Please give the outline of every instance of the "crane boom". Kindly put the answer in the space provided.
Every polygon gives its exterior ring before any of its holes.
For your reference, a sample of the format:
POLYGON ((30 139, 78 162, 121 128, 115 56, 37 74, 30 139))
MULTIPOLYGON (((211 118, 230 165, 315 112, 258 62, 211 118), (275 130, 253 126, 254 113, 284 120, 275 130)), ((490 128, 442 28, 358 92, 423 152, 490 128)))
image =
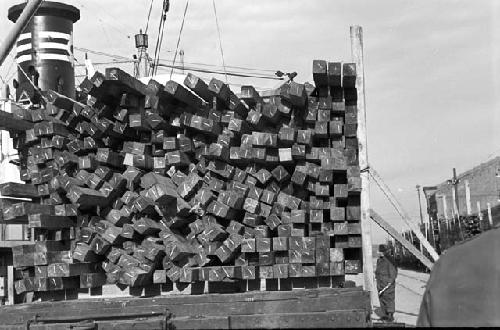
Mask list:
POLYGON ((45 0, 29 0, 26 6, 2 44, 0 46, 0 66, 2 65, 16 42, 17 39, 29 22, 43 2, 45 0))

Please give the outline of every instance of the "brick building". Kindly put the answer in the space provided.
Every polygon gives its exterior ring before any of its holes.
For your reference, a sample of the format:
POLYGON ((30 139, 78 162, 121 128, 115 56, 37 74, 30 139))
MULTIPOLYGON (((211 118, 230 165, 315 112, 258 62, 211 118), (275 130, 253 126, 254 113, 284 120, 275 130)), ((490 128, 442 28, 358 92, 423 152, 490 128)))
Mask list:
MULTIPOLYGON (((468 181, 470 189, 471 205, 473 214, 478 214, 478 205, 484 216, 487 216, 487 205, 490 204, 492 211, 493 224, 500 223, 500 157, 496 157, 465 172, 457 175, 459 181, 457 186, 458 194, 458 207, 460 215, 466 215, 466 193, 465 182, 468 181)), ((427 201, 428 213, 432 219, 439 218, 437 219, 452 218, 454 206, 453 195, 453 184, 448 180, 431 187, 424 187, 424 193, 427 201)))

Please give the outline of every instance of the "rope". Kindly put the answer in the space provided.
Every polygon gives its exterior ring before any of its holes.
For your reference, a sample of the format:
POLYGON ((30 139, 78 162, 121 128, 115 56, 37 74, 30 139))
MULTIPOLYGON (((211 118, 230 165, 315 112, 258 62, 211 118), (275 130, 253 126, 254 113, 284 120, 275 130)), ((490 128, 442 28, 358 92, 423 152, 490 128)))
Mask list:
MULTIPOLYGON (((222 42, 220 30, 217 13, 216 9, 215 0, 212 0, 216 24, 218 34, 219 44, 222 60, 223 65, 224 69, 224 72, 226 72, 226 68, 225 64, 224 55, 222 44, 222 42)), ((228 82, 227 75, 226 73, 225 75, 226 83, 228 82)))
POLYGON ((189 0, 187 0, 185 8, 181 25, 178 37, 173 63, 170 74, 170 79, 172 78, 173 70, 174 70, 173 65, 174 67, 177 56, 180 42, 183 29, 187 12, 189 3, 189 0))
POLYGON ((148 14, 147 19, 146 27, 145 28, 145 32, 143 33, 147 34, 148 29, 151 15, 152 11, 153 4, 154 0, 151 0, 148 14))

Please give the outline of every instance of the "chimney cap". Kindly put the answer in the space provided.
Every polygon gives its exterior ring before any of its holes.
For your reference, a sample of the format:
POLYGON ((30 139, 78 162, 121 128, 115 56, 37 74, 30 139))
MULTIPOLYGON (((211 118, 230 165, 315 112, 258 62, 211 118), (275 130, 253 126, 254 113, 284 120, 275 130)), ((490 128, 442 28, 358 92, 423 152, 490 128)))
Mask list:
MULTIPOLYGON (((40 16, 54 16, 66 18, 72 20, 74 23, 80 19, 80 10, 73 6, 66 4, 58 2, 44 1, 38 10, 35 15, 40 16)), ((18 19, 22 11, 26 5, 26 2, 10 7, 8 13, 8 19, 14 22, 18 19)))

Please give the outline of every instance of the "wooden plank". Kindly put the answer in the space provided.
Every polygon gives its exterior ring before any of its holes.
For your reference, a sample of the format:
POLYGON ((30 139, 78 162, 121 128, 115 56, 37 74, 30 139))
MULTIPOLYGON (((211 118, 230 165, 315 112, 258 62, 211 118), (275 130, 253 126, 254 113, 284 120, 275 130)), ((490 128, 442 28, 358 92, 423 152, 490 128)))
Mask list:
MULTIPOLYGON (((366 114, 365 95, 364 64, 363 45, 363 32, 361 26, 350 26, 351 45, 351 49, 353 60, 356 65, 358 74, 356 78, 356 86, 359 96, 357 100, 358 118, 358 129, 359 165, 362 170, 367 169, 369 166, 367 147, 366 114)), ((372 304, 376 301, 375 292, 373 262, 372 251, 371 232, 369 218, 370 217, 369 210, 370 206, 369 191, 369 174, 366 170, 360 174, 361 178, 361 219, 363 243, 364 287, 367 291, 371 292, 372 304)))
POLYGON ((13 197, 20 198, 36 198, 40 197, 36 186, 30 184, 26 184, 11 182, 0 184, 0 194, 3 196, 13 197))
POLYGON ((431 261, 411 243, 404 238, 404 237, 400 235, 398 231, 396 230, 387 222, 372 209, 370 209, 370 217, 383 229, 390 235, 399 242, 411 253, 420 261, 431 271, 434 263, 431 261))
POLYGON ((334 328, 367 327, 367 311, 363 310, 346 310, 342 311, 313 312, 297 313, 277 313, 262 315, 231 315, 229 318, 231 329, 306 329, 329 328, 334 328))
POLYGON ((87 318, 96 319, 113 316, 118 319, 133 314, 162 312, 166 309, 177 317, 191 317, 195 315, 202 315, 206 317, 223 316, 241 314, 260 315, 265 316, 271 313, 307 313, 322 312, 326 310, 339 311, 352 309, 370 311, 369 294, 356 288, 352 289, 324 289, 305 290, 290 292, 258 292, 192 296, 182 296, 178 295, 136 299, 128 298, 102 300, 94 299, 60 302, 18 305, 0 310, 0 316, 4 324, 14 324, 25 323, 27 319, 32 319, 35 313, 41 318, 61 321, 66 320, 79 321, 87 318))

